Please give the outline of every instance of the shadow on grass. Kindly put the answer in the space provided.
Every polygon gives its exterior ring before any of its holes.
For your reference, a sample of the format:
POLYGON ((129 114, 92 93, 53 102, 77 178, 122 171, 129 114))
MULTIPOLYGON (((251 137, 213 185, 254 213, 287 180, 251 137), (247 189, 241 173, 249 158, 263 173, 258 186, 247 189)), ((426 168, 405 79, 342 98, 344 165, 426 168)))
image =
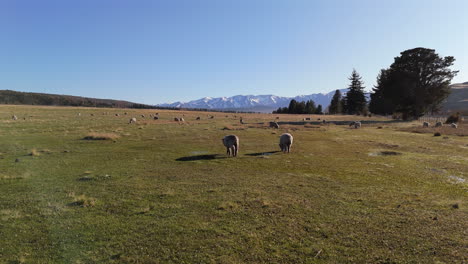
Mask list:
POLYGON ((191 161, 206 160, 223 159, 227 158, 227 156, 225 156, 217 154, 208 154, 206 155, 199 155, 182 157, 175 160, 178 161, 191 161))
POLYGON ((264 152, 252 153, 246 154, 244 155, 251 156, 266 156, 271 155, 275 153, 282 152, 280 151, 271 151, 269 152, 264 152))

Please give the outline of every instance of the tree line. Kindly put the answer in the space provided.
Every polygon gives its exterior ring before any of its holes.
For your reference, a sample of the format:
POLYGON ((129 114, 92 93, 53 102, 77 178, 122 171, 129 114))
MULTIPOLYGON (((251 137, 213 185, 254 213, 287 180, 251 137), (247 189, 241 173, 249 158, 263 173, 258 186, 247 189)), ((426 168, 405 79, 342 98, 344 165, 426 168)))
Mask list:
MULTIPOLYGON (((399 56, 394 58, 394 62, 387 69, 382 69, 377 77, 376 85, 372 89, 369 102, 367 102, 362 79, 358 72, 354 69, 349 79, 350 83, 344 96, 340 90, 336 90, 328 108, 328 114, 337 114, 366 115, 370 113, 385 115, 396 115, 405 120, 418 118, 427 113, 435 113, 439 111, 442 103, 449 95, 451 81, 458 72, 450 69, 455 60, 453 56, 441 57, 432 49, 420 48, 415 48, 401 52, 399 56)), ((297 103, 293 99, 288 107, 280 108, 274 113, 285 113, 310 114, 316 112, 308 110, 306 102, 297 103)))
POLYGON ((317 107, 315 103, 313 100, 303 101, 299 102, 294 99, 292 99, 288 107, 279 108, 275 111, 273 111, 273 113, 278 114, 323 114, 322 105, 319 104, 317 107))

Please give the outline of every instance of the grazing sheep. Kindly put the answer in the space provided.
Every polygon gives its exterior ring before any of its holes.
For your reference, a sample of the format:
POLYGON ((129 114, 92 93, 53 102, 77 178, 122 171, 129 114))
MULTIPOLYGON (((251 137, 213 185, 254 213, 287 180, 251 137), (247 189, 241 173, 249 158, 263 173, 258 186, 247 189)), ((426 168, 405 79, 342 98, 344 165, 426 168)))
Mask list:
POLYGON ((303 121, 310 121, 312 119, 310 118, 304 118, 303 121))
POLYGON ((210 116, 210 119, 214 119, 214 116, 210 116))
POLYGON ((443 126, 442 122, 438 121, 440 122, 436 122, 435 127, 442 127, 443 126))
POLYGON ((178 119, 182 122, 185 122, 184 118, 183 117, 181 118, 178 119))
POLYGON ((240 123, 243 124, 244 124, 243 118, 241 116, 240 118, 240 123))
POLYGON ((457 128, 458 127, 456 123, 451 123, 451 127, 453 128, 457 128))
POLYGON ((94 116, 95 115, 91 113, 90 116, 94 116))
POLYGON ((361 128, 361 123, 362 122, 359 121, 355 122, 354 127, 355 129, 360 128, 361 128))
POLYGON ((118 113, 114 115, 117 117, 120 115, 118 113))
POLYGON ((352 121, 349 125, 349 127, 355 126, 356 122, 354 121, 352 121))
POLYGON ((199 117, 197 117, 196 120, 201 120, 201 118, 199 117))
POLYGON ((81 113, 78 113, 78 116, 81 116, 81 113))
POLYGON ((153 118, 154 120, 158 120, 160 118, 158 116, 154 116, 153 118))
POLYGON ((129 120, 129 124, 134 123, 138 122, 136 121, 138 120, 134 117, 129 120))
POLYGON ((231 156, 236 157, 238 153, 239 147, 239 138, 235 135, 226 135, 222 140, 223 144, 226 148, 227 150, 226 154, 229 156, 231 156))
POLYGON ((140 116, 143 118, 145 118, 145 115, 143 114, 140 116))
POLYGON ((13 115, 12 118, 12 120, 17 120, 18 119, 16 115, 13 115))
POLYGON ((276 122, 270 122, 269 125, 269 127, 279 129, 279 124, 276 122))
POLYGON ((429 122, 423 122, 423 128, 424 128, 428 127, 427 128, 431 125, 430 124, 429 122))
POLYGON ((285 133, 280 136, 280 141, 279 145, 281 149, 284 153, 290 153, 290 151, 293 141, 293 137, 292 135, 288 133, 285 133))
POLYGON ((180 120, 180 119, 176 117, 175 119, 174 117, 174 121, 179 122, 180 120))

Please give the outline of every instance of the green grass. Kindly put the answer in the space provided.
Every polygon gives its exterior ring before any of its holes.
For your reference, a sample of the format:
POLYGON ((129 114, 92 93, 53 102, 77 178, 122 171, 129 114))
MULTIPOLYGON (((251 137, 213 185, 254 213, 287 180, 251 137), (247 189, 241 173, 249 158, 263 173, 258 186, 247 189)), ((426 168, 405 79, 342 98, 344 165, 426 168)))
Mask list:
MULTIPOLYGON (((345 125, 281 125, 279 131, 265 127, 275 116, 241 114, 247 125, 239 125, 239 114, 216 114, 214 119, 207 119, 207 113, 58 107, 0 106, 0 263, 467 263, 468 184, 453 179, 468 179, 468 138, 452 135, 447 138, 433 137, 431 133, 411 133, 401 129, 421 124, 411 123, 363 124, 363 129, 350 129, 345 125), (238 158, 227 158, 221 140, 226 134, 237 134, 241 140, 238 158), (288 131, 294 135, 294 143, 290 154, 279 153, 278 140, 280 134, 288 131), (89 135, 115 135, 119 140, 82 140, 89 135), (160 112, 160 120, 150 120, 149 113, 160 112), (171 121, 183 114, 186 124, 171 121), (138 117, 137 124, 127 124, 132 116, 138 117), (10 121, 11 114, 16 114, 20 120, 10 121), (201 116, 203 120, 195 121, 195 116, 201 116), (139 116, 143 113, 148 117, 144 120, 139 116), (399 155, 384 155, 392 152, 399 155)), ((281 116, 279 122, 303 120, 301 116, 281 116)), ((326 116, 326 120, 339 120, 343 118, 326 116)))

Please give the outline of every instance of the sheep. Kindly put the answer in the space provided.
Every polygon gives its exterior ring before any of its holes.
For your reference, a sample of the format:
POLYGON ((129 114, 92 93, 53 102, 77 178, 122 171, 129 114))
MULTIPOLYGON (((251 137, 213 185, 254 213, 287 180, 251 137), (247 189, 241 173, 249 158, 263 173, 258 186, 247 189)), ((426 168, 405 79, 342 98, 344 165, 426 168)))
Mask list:
POLYGON ((229 156, 236 157, 238 153, 239 147, 239 138, 235 135, 226 135, 222 140, 223 144, 226 148, 227 149, 226 154, 229 156))
POLYGON ((310 118, 304 118, 303 121, 310 121, 312 119, 310 118))
POLYGON ((78 116, 81 116, 81 113, 78 113, 78 116))
POLYGON ((13 115, 12 118, 12 120, 17 120, 18 119, 16 115, 13 115))
POLYGON ((436 122, 435 127, 442 127, 443 126, 442 122, 438 121, 440 122, 436 122))
POLYGON ((458 125, 455 123, 451 123, 451 127, 454 128, 458 128, 458 125))
POLYGON ((138 122, 136 121, 138 120, 134 117, 129 120, 129 124, 134 123, 138 122))
POLYGON ((293 137, 292 135, 288 133, 285 133, 280 136, 280 141, 279 145, 281 149, 284 153, 290 153, 290 151, 293 141, 293 137))
POLYGON ((279 120, 279 116, 278 117, 277 115, 276 120, 279 120))
POLYGON ((186 122, 185 121, 183 117, 182 117, 178 119, 182 122, 186 122))
POLYGON ((174 121, 179 122, 180 120, 180 119, 176 117, 175 119, 174 117, 174 121))
POLYGON ((270 122, 269 125, 269 127, 279 129, 279 124, 276 122, 270 122))
POLYGON ((158 120, 160 118, 158 116, 154 116, 153 118, 154 120, 158 120))
POLYGON ((245 124, 242 117, 240 117, 240 122, 241 124, 245 124))
POLYGON ((210 116, 210 119, 214 119, 214 116, 210 116))
POLYGON ((362 122, 359 121, 355 122, 354 127, 355 129, 360 128, 361 128, 361 123, 362 122))
POLYGON ((117 113, 114 115, 117 117, 120 115, 117 113))
POLYGON ((125 112, 124 115, 127 115, 127 112, 125 112))
POLYGON ((349 127, 355 126, 355 123, 357 122, 353 121, 349 124, 349 127))
POLYGON ((423 122, 423 128, 424 128, 428 127, 427 128, 431 125, 430 124, 429 122, 423 122))
POLYGON ((143 118, 145 118, 145 115, 143 114, 140 116, 143 118))
POLYGON ((201 118, 199 116, 195 119, 197 120, 201 120, 201 118))

